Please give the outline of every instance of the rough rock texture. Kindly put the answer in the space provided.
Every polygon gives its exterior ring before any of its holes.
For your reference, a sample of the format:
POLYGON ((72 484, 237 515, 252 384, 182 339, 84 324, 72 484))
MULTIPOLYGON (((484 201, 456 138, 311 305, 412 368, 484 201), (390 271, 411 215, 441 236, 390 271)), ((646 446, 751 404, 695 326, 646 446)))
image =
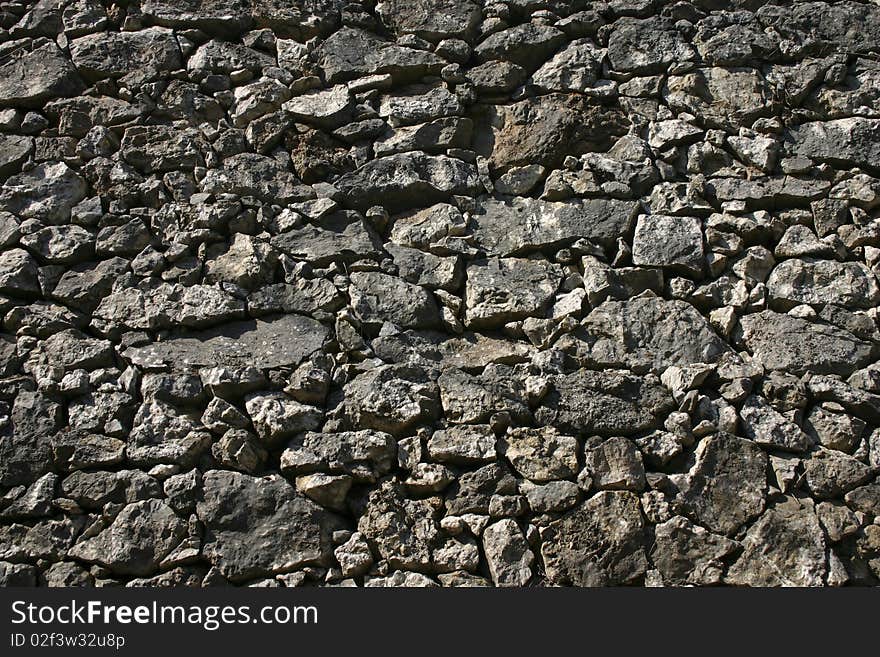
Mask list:
POLYGON ((0 1, 0 584, 67 586, 794 586, 880 585, 880 18, 877 1, 705 2, 401 0, 152 0, 118 1, 0 1))

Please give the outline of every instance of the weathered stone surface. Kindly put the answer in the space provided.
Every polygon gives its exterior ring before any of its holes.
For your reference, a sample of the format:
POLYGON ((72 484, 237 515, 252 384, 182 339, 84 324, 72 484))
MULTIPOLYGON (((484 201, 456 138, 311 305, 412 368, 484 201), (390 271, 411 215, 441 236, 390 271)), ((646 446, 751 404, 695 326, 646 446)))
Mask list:
POLYGON ((585 451, 585 469, 592 479, 594 487, 600 490, 627 490, 638 492, 645 488, 646 481, 642 456, 632 441, 621 437, 613 437, 585 451))
POLYGON ((760 72, 751 68, 740 67, 730 68, 712 67, 696 69, 683 75, 670 77, 663 90, 665 100, 676 110, 689 112, 699 117, 709 126, 727 127, 747 123, 771 112, 772 98, 770 87, 760 72))
POLYGON ((820 449, 803 462, 806 482, 813 494, 819 499, 841 497, 849 491, 864 483, 870 478, 872 473, 870 467, 853 457, 836 450, 830 450, 820 449))
POLYGON ((715 332, 706 320, 688 303, 678 300, 668 301, 656 296, 643 296, 627 301, 607 301, 596 308, 585 318, 583 325, 590 347, 588 359, 608 365, 623 364, 630 368, 642 368, 646 366, 661 374, 669 366, 714 362, 724 354, 731 352, 730 348, 715 332))
POLYGON ((670 22, 655 17, 643 20, 625 19, 616 22, 613 30, 609 36, 608 47, 608 58, 613 68, 619 71, 648 73, 662 68, 670 63, 693 60, 696 54, 695 50, 670 22))
POLYGON ((478 375, 470 375, 456 368, 450 368, 443 371, 437 380, 444 412, 447 418, 453 423, 485 423, 497 412, 508 413, 513 417, 527 421, 530 416, 525 397, 525 390, 522 382, 511 368, 503 365, 490 364, 478 375))
POLYGON ((353 432, 325 433, 309 432, 299 436, 290 443, 281 456, 281 467, 283 471, 297 474, 315 472, 342 473, 350 475, 359 481, 373 482, 392 469, 397 457, 396 442, 390 434, 371 430, 362 430, 353 432))
POLYGON ((181 543, 186 535, 186 522, 180 518, 163 501, 152 499, 127 505, 108 527, 95 536, 79 542, 70 549, 69 556, 90 563, 96 563, 107 568, 112 572, 124 575, 145 575, 154 571, 160 561, 181 543))
POLYGON ((551 59, 545 63, 541 67, 532 77, 533 84, 545 91, 568 92, 583 92, 592 87, 601 71, 600 65, 602 56, 602 52, 588 39, 578 39, 571 42, 551 59))
POLYGON ((0 207, 23 218, 33 218, 55 223, 62 223, 68 219, 72 208, 85 198, 87 186, 83 178, 63 162, 45 162, 30 170, 9 178, 0 190, 0 207))
POLYGON ((547 526, 542 533, 542 554, 548 578, 553 584, 581 586, 601 586, 626 584, 636 581, 644 575, 648 565, 644 544, 644 523, 637 496, 626 491, 605 491, 598 493, 547 526))
POLYGON ((774 409, 766 400, 756 395, 751 395, 745 401, 740 412, 743 430, 746 436, 761 446, 788 451, 800 452, 805 451, 811 446, 810 438, 794 423, 774 409))
POLYGON ((726 434, 720 433, 700 441, 695 454, 696 462, 687 475, 682 492, 683 501, 695 520, 713 532, 730 535, 737 531, 743 524, 759 515, 765 508, 767 458, 760 448, 751 441, 726 434))
POLYGON ((319 227, 309 224, 283 232, 273 237, 271 241, 272 246, 294 258, 303 260, 315 266, 323 267, 334 261, 340 260, 345 261, 363 258, 377 258, 380 249, 379 240, 375 233, 357 213, 340 211, 323 218, 319 227))
POLYGON ((156 71, 169 71, 181 68, 182 59, 178 44, 172 31, 164 28, 155 27, 133 32, 106 32, 89 35, 73 40, 70 45, 71 58, 79 73, 86 79, 92 81, 109 77, 119 78, 134 70, 141 69, 156 71))
POLYGON ((245 402, 245 407, 260 438, 267 444, 275 444, 284 439, 305 431, 314 430, 319 427, 322 417, 322 413, 320 409, 296 401, 283 393, 254 393, 247 396, 245 402))
POLYGON ((744 553, 730 568, 725 581, 731 584, 753 586, 820 586, 824 584, 827 573, 825 539, 812 505, 788 497, 785 501, 768 510, 749 530, 743 540, 744 553))
POLYGON ((483 533, 483 546, 492 579, 496 586, 521 587, 527 583, 532 575, 531 568, 534 561, 534 556, 520 529, 513 519, 504 519, 487 527, 483 533))
POLYGON ((440 534, 435 518, 436 513, 429 500, 416 500, 404 498, 400 487, 391 482, 386 482, 370 493, 366 510, 359 520, 358 529, 375 549, 392 567, 413 570, 423 570, 431 564, 432 550, 439 542, 440 534))
POLYGON ((612 199, 587 199, 580 201, 560 203, 528 198, 516 198, 509 201, 486 199, 481 202, 479 211, 474 216, 474 236, 477 241, 488 253, 507 257, 545 248, 562 246, 581 238, 604 245, 614 244, 618 236, 629 231, 635 218, 637 203, 612 199))
POLYGON ((400 34, 414 34, 422 38, 432 41, 448 38, 469 38, 481 19, 481 12, 478 5, 467 0, 444 0, 440 3, 420 1, 414 2, 405 2, 401 0, 385 0, 377 5, 377 11, 385 24, 400 34))
POLYGON ((789 136, 796 154, 818 161, 825 161, 844 167, 860 166, 869 169, 877 170, 877 161, 880 156, 880 120, 857 117, 851 117, 824 122, 818 121, 805 123, 792 129, 789 136))
POLYGON ((832 304, 857 308, 874 306, 880 299, 880 291, 873 273, 864 264, 852 262, 839 262, 831 260, 807 260, 791 259, 779 263, 774 269, 767 280, 767 288, 771 299, 783 306, 792 306, 802 303, 821 305, 832 304))
POLYGON ((40 45, 32 49, 25 48, 25 44, 0 66, 0 107, 41 107, 45 102, 54 98, 74 96, 84 89, 85 85, 80 79, 75 68, 55 43, 43 41, 40 45))
POLYGON ((553 382, 554 393, 549 394, 547 400, 556 413, 555 424, 565 430, 606 435, 631 434, 655 428, 660 424, 662 415, 673 407, 672 398, 663 386, 654 377, 633 375, 625 371, 615 370, 594 371, 580 370, 574 373, 556 377, 553 382))
POLYGON ((379 272, 354 272, 351 277, 352 286, 349 290, 353 312, 366 324, 388 321, 403 328, 430 328, 439 324, 440 316, 436 302, 430 293, 423 288, 379 272))
POLYGON ((683 217, 652 214, 640 215, 637 219, 633 241, 633 261, 636 265, 668 268, 698 278, 702 276, 704 264, 702 225, 698 217, 683 217))
POLYGON ((552 429, 511 429, 499 442, 499 451, 524 478, 537 482, 544 482, 552 480, 573 478, 578 472, 578 441, 575 437, 559 435, 552 429))
POLYGON ((743 341, 758 362, 769 370, 784 370, 799 374, 806 372, 848 374, 868 363, 873 350, 869 344, 860 340, 846 330, 829 325, 810 322, 799 318, 767 311, 744 316, 740 321, 743 332, 743 341))
POLYGON ((478 182, 476 169, 464 161, 444 156, 429 156, 417 153, 402 153, 373 160, 354 172, 341 176, 334 184, 339 191, 343 203, 362 210, 377 203, 393 209, 403 209, 433 204, 447 199, 454 194, 467 194, 476 192, 478 182))
POLYGON ((317 54, 317 61, 328 81, 332 83, 343 81, 369 74, 389 74, 397 81, 413 80, 432 73, 438 73, 445 63, 442 59, 430 53, 405 47, 386 41, 366 31, 356 28, 345 27, 332 35, 318 47, 317 54))
POLYGON ((475 137, 475 149, 490 158, 491 165, 498 170, 535 163, 548 167, 559 166, 566 155, 575 155, 609 146, 615 138, 626 133, 628 125, 626 117, 616 109, 588 105, 582 98, 567 94, 550 94, 520 101, 514 104, 487 108, 485 117, 478 122, 475 137))
POLYGON ((348 122, 353 110, 353 102, 350 91, 345 85, 337 85, 325 91, 312 91, 301 96, 297 96, 283 104, 283 108, 295 121, 313 124, 326 129, 333 129, 348 122))
POLYGON ((298 494, 289 483, 277 476, 259 478, 233 472, 212 470, 204 475, 203 494, 197 505, 198 518, 207 526, 202 549, 204 555, 228 580, 240 581, 293 571, 305 565, 327 563, 332 553, 331 534, 342 526, 340 519, 298 494))
POLYGON ((497 327, 509 322, 536 315, 545 308, 556 292, 561 275, 560 269, 555 265, 546 261, 508 258, 504 259, 493 258, 489 260, 477 261, 467 267, 466 274, 467 280, 465 294, 466 314, 465 323, 471 329, 497 327))
POLYGON ((679 586, 694 585, 713 585, 721 583, 725 568, 725 561, 735 553, 738 547, 737 543, 725 537, 710 533, 700 526, 692 524, 686 517, 676 516, 665 522, 657 525, 655 532, 655 542, 650 555, 661 575, 665 585, 679 586))
POLYGON ((312 196, 313 192, 302 185, 297 177, 277 161, 271 158, 253 153, 239 153, 224 160, 222 168, 211 169, 200 183, 202 190, 208 193, 229 193, 255 196, 262 199, 283 202, 303 200, 312 196))
POLYGON ((496 456, 496 438, 490 426, 486 425, 455 425, 443 430, 434 431, 426 446, 429 455, 433 460, 454 465, 461 465, 478 464, 493 461, 496 456))
POLYGON ((150 369, 173 369, 195 367, 253 367, 265 369, 299 364, 304 358, 320 349, 327 335, 327 329, 317 322, 299 315, 291 314, 272 319, 238 322, 195 334, 185 335, 144 347, 133 347, 123 355, 136 365, 150 369))
POLYGON ((437 387, 420 368, 408 366, 381 366, 356 377, 344 387, 346 410, 354 427, 375 429, 396 435, 410 429, 417 423, 431 421, 439 415, 439 396, 437 387))
POLYGON ((18 0, 0 6, 0 585, 292 587, 855 585, 880 585, 880 365, 880 283, 880 7, 874 2, 660 2, 348 0, 18 0))
POLYGON ((200 163, 200 141, 195 131, 179 131, 166 126, 140 126, 126 129, 120 145, 123 157, 128 163, 144 173, 149 173, 193 168, 200 163))

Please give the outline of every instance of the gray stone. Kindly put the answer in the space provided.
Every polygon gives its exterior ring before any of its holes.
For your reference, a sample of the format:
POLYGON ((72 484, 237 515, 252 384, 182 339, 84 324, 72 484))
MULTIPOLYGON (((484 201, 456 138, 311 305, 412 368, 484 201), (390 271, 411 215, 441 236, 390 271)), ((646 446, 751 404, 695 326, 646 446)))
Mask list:
POLYGON ((739 547, 737 543, 723 536, 711 533, 697 525, 693 525, 686 517, 676 516, 656 526, 654 546, 650 556, 662 576, 664 585, 681 586, 693 585, 704 586, 716 585, 722 583, 725 567, 725 561, 734 554, 739 547))
POLYGON ((768 311, 743 316, 740 321, 744 343, 757 361, 766 368, 772 370, 784 370, 796 374, 811 372, 819 374, 850 374, 870 361, 873 350, 869 344, 860 340, 847 331, 828 325, 813 323, 799 318, 768 311))
POLYGON ((534 68, 540 63, 544 61, 565 41, 565 35, 557 29, 549 26, 526 23, 518 26, 499 31, 485 39, 475 48, 475 53, 480 61, 495 60, 505 60, 527 68, 534 68))
POLYGON ((403 328, 431 328, 437 326, 440 321, 439 309, 432 295, 422 287, 408 283, 398 278, 378 272, 354 272, 351 276, 352 285, 349 289, 352 309, 364 324, 380 324, 387 321, 403 328))
POLYGON ((300 403, 283 393, 253 393, 246 396, 245 401, 245 406, 253 424, 262 441, 268 445, 272 445, 301 432, 314 430, 320 427, 323 416, 322 410, 313 406, 300 403))
POLYGON ((496 586, 509 587, 521 587, 526 585, 532 575, 531 568, 534 562, 534 556, 517 523, 511 519, 503 519, 485 528, 482 538, 484 551, 492 580, 496 586))
POLYGON ((410 429, 420 422, 429 422, 440 414, 439 388, 426 376, 424 371, 417 367, 384 365, 357 376, 343 387, 346 400, 343 410, 350 419, 353 427, 374 429, 398 435, 410 429))
POLYGON ((601 371, 579 370, 570 374, 556 376, 553 381, 554 391, 546 401, 556 413, 555 425, 563 430, 591 433, 608 436, 630 434, 653 429, 660 425, 662 416, 673 408, 673 401, 666 389, 653 376, 635 376, 626 371, 609 369, 601 371))
POLYGON ((880 120, 860 117, 850 117, 825 122, 815 121, 802 124, 792 129, 789 136, 795 154, 846 168, 853 167, 862 167, 876 171, 880 150, 880 120))
POLYGON ((42 107, 45 102, 54 98, 74 96, 84 89, 85 85, 80 79, 75 68, 55 43, 45 40, 31 50, 22 43, 20 48, 0 66, 0 107, 42 107))
POLYGON ((548 579, 555 585, 602 586, 627 584, 637 581, 645 574, 648 564, 644 546, 645 523, 640 510, 638 497, 627 491, 606 491, 598 493, 547 526, 541 533, 542 545, 541 550, 548 579))
POLYGON ((344 27, 325 40, 317 49, 316 54, 318 63, 325 75, 328 82, 335 83, 366 75, 381 74, 390 74, 395 81, 402 82, 418 79, 429 74, 437 74, 446 63, 443 59, 431 53, 400 46, 392 42, 387 42, 372 34, 358 28, 344 27))
POLYGON ((397 443, 391 435, 378 431, 366 430, 331 433, 320 433, 308 432, 295 437, 281 455, 280 465, 283 472, 298 475, 306 473, 319 472, 351 475, 357 482, 372 483, 391 470, 397 459, 397 443))
POLYGON ((483 199, 473 218, 475 239, 489 253, 506 257, 553 247, 562 247, 581 238, 606 246, 616 243, 618 236, 630 230, 636 215, 638 203, 613 199, 588 199, 563 203, 545 201, 525 197, 508 200, 483 199))
POLYGON ((663 68, 669 64, 693 60, 696 56, 695 50, 670 22, 657 17, 643 20, 625 18, 615 22, 614 27, 609 36, 608 45, 608 59, 614 70, 624 72, 635 72, 648 73, 663 68))
POLYGON ((822 586, 827 578, 826 546, 823 532, 811 505, 793 498, 786 498, 783 502, 768 510, 748 531, 743 541, 744 552, 732 565, 725 579, 728 584, 753 586, 822 586))
POLYGON ((387 26, 399 34, 414 34, 424 39, 434 42, 448 38, 468 38, 472 36, 481 18, 480 6, 467 0, 444 0, 440 3, 421 0, 414 2, 398 0, 384 0, 376 6, 377 12, 387 26))
POLYGON ((839 262, 832 260, 806 260, 792 259, 783 261, 776 266, 767 280, 767 289, 770 297, 785 309, 804 303, 817 305, 832 304, 857 308, 873 307, 880 299, 880 291, 873 273, 864 264, 853 262, 839 262))
POLYGON ((639 492, 646 487, 645 471, 641 454, 633 441, 620 437, 613 437, 585 450, 585 469, 592 480, 594 488, 601 490, 627 490, 639 492))
POLYGON ((290 484, 278 476, 259 478, 233 472, 209 471, 204 475, 204 494, 197 506, 197 515, 206 527, 202 554, 230 581, 237 582, 294 571, 306 565, 326 565, 332 557, 331 533, 342 528, 341 519, 298 494, 290 484))
POLYGON ((159 27, 153 27, 137 31, 103 32, 84 36, 72 41, 70 45, 71 58, 79 73, 87 80, 93 81, 109 77, 117 78, 122 77, 132 72, 145 69, 156 72, 177 70, 182 67, 182 59, 176 38, 171 30, 159 27))
POLYGON ((745 401, 740 411, 744 434, 760 446, 788 451, 801 452, 806 451, 812 444, 809 436, 802 431, 800 427, 777 411, 761 397, 752 394, 745 401))
POLYGON ((444 156, 430 156, 417 152, 411 152, 387 156, 373 160, 353 172, 345 174, 334 182, 343 203, 358 209, 364 209, 378 204, 397 210, 424 206, 443 201, 456 194, 473 194, 477 190, 478 180, 475 167, 461 160, 444 156))
POLYGON ((579 445, 575 437, 560 435, 552 428, 534 429, 526 428, 508 429, 507 433, 499 442, 499 451, 523 477, 536 482, 543 482, 559 479, 570 479, 576 476, 578 469, 578 458, 577 453, 579 445))
POLYGON ((809 459, 804 459, 804 470, 806 482, 811 492, 819 499, 841 497, 849 491, 866 482, 872 475, 871 468, 855 458, 836 450, 821 449, 811 454, 809 459))
POLYGON ((464 465, 481 464, 493 461, 496 456, 496 438, 490 426, 486 425, 455 425, 444 429, 435 431, 427 442, 427 452, 431 459, 443 463, 455 465, 464 465))
MULTIPOLYGON (((607 301, 596 308, 584 319, 583 325, 590 351, 583 358, 599 364, 610 365, 622 364, 630 368, 649 368, 660 374, 669 367, 714 362, 722 356, 731 352, 730 347, 718 336, 705 319, 688 303, 678 300, 669 301, 659 297, 644 295, 627 301, 607 301)), ((575 343, 575 355, 582 349, 575 343)))
POLYGON ((183 335, 147 346, 129 348, 122 354, 134 364, 149 369, 180 369, 206 367, 253 367, 264 369, 296 365, 320 348, 327 337, 327 329, 318 322, 299 315, 289 314, 274 319, 237 322, 205 331, 183 335))
POLYGON ((695 520, 713 532, 731 536, 745 523, 755 518, 764 510, 767 487, 766 471, 768 462, 765 454, 751 441, 722 433, 701 440, 695 452, 696 461, 684 480, 681 495, 686 508, 695 520))
POLYGON ((155 571, 159 563, 186 537, 186 522, 181 519, 161 500, 146 500, 126 505, 108 527, 93 537, 80 541, 69 550, 68 554, 73 558, 104 566, 114 573, 122 575, 147 575, 155 571))
POLYGON ((633 239, 633 263, 642 266, 662 267, 698 278, 702 276, 704 268, 704 260, 702 223, 699 218, 652 214, 638 216, 633 239))
POLYGON ((562 273, 557 265, 545 261, 512 258, 494 259, 473 262, 467 267, 466 274, 465 302, 466 308, 465 322, 468 328, 492 328, 537 314, 544 309, 556 293, 562 273))
POLYGON ((86 197, 87 186, 85 180, 66 164, 62 162, 44 162, 30 170, 9 178, 0 190, 0 207, 23 218, 32 218, 54 223, 63 223, 69 219, 71 209, 86 197))

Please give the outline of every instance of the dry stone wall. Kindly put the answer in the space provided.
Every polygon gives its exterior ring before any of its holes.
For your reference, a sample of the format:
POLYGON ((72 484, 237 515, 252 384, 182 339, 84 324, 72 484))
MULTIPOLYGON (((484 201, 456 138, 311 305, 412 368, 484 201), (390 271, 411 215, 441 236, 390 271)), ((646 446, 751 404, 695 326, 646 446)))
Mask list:
POLYGON ((875 1, 808 2, 617 0, 363 0, 7 0, 0 7, 0 584, 61 586, 340 586, 873 585, 880 579, 880 324, 880 5, 875 1))

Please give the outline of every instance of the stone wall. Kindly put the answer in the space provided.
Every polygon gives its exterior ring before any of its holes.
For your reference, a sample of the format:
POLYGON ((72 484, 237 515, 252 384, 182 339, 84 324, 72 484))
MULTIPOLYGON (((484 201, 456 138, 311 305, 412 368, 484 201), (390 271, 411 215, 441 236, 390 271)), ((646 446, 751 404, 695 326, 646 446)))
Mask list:
POLYGON ((880 245, 880 3, 864 2, 472 0, 140 0, 0 1, 0 580, 3 584, 340 586, 869 585, 880 579, 880 385, 878 316, 880 245))

